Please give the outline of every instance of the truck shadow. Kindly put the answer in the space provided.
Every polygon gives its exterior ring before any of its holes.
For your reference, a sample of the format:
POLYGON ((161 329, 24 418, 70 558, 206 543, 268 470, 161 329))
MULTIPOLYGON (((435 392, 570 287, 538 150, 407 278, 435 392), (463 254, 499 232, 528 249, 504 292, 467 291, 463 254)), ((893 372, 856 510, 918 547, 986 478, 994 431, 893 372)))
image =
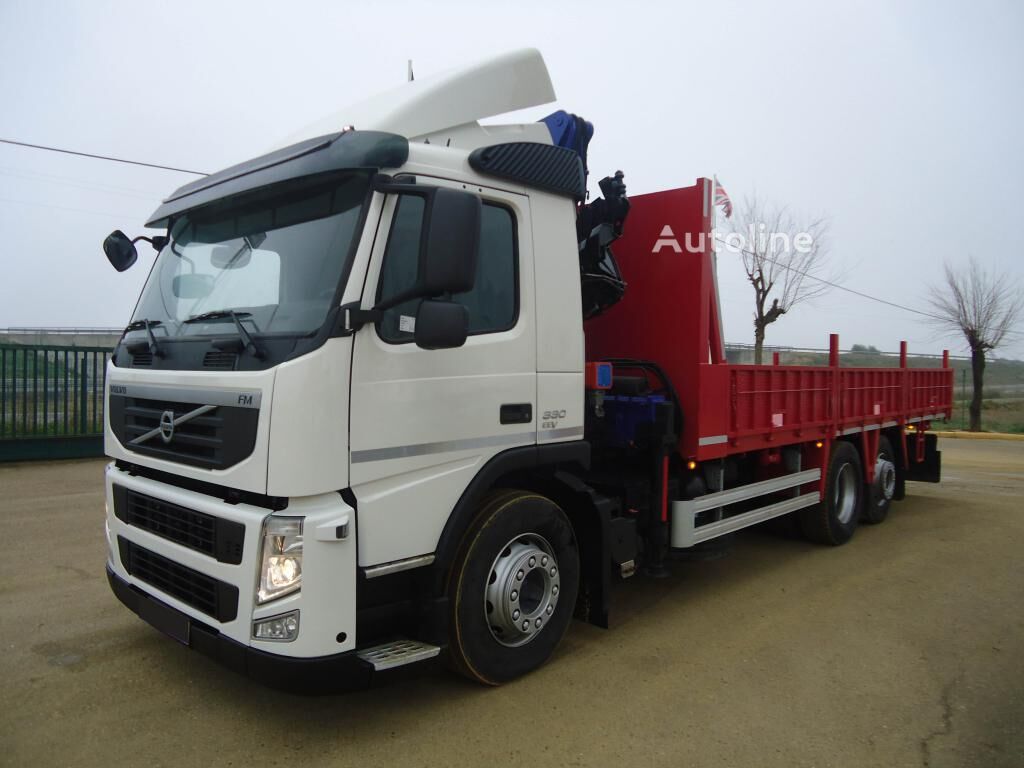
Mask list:
POLYGON ((785 524, 759 526, 737 535, 727 556, 713 561, 675 561, 667 578, 653 579, 640 575, 615 585, 612 596, 612 627, 607 631, 575 621, 549 664, 532 674, 498 689, 482 687, 449 673, 440 666, 414 670, 379 687, 345 694, 307 697, 278 692, 246 679, 185 648, 173 648, 154 635, 152 643, 160 643, 161 684, 173 699, 185 698, 216 717, 227 716, 266 740, 307 754, 337 754, 354 750, 378 750, 390 739, 466 740, 476 737, 462 732, 459 723, 517 717, 528 711, 543 719, 542 710, 564 704, 574 682, 597 674, 609 664, 641 674, 658 668, 669 651, 708 642, 708 636, 728 643, 730 633, 754 632, 758 621, 770 621, 773 610, 784 604, 803 601, 807 594, 833 579, 837 585, 849 580, 850 564, 863 557, 863 547, 872 547, 881 557, 895 557, 907 528, 922 525, 917 515, 929 512, 938 500, 926 498, 901 505, 896 521, 880 526, 865 526, 848 546, 833 548, 814 546, 797 537, 785 524), (438 722, 451 724, 445 733, 436 733, 438 722), (824 574, 818 564, 830 562, 824 574), (814 571, 816 582, 805 576, 814 571), (672 649, 663 645, 671 637, 672 649))
MULTIPOLYGON (((634 626, 658 621, 664 603, 670 603, 680 610, 752 579, 768 579, 776 568, 793 568, 793 561, 804 553, 811 555, 819 549, 798 539, 777 526, 750 529, 738 536, 731 551, 718 560, 673 561, 667 578, 654 579, 641 575, 613 584, 611 628, 607 631, 574 620, 550 664, 525 679, 530 680, 551 670, 554 664, 598 648, 613 632, 632 634, 634 626)), ((300 723, 337 717, 351 723, 352 716, 364 721, 379 714, 394 717, 397 710, 414 711, 428 705, 458 706, 459 702, 475 702, 498 691, 460 678, 439 663, 412 669, 406 674, 393 676, 367 690, 317 696, 305 696, 275 691, 246 679, 187 649, 175 650, 171 664, 179 670, 167 669, 168 684, 175 679, 198 681, 210 705, 238 708, 256 713, 262 711, 270 700, 284 706, 300 723)), ((505 691, 525 681, 520 681, 501 687, 505 691)))

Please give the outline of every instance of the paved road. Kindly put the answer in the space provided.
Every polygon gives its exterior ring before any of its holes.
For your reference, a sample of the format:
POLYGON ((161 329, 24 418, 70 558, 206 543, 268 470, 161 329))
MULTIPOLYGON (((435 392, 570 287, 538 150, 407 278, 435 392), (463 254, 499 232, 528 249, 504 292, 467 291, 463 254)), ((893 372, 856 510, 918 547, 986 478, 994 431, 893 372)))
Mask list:
POLYGON ((551 664, 527 678, 500 689, 484 689, 440 673, 363 694, 311 699, 288 696, 259 687, 172 643, 136 619, 109 594, 103 577, 101 462, 0 466, 0 511, 5 543, 0 559, 3 705, 0 715, 0 763, 7 765, 469 766, 537 765, 750 766, 1024 766, 1024 443, 944 440, 945 480, 941 486, 919 485, 883 526, 861 529, 849 546, 825 550, 767 530, 748 532, 723 561, 679 564, 668 581, 631 580, 617 590, 610 632, 576 623, 551 664))

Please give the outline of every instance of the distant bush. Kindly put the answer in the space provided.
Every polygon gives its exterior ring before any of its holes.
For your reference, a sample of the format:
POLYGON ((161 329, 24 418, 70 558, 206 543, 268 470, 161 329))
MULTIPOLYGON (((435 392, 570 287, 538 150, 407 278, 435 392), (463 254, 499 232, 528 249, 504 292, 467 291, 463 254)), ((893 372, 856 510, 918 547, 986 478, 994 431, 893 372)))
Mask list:
POLYGON ((851 352, 870 353, 877 354, 880 352, 874 345, 853 344, 851 348, 851 352))

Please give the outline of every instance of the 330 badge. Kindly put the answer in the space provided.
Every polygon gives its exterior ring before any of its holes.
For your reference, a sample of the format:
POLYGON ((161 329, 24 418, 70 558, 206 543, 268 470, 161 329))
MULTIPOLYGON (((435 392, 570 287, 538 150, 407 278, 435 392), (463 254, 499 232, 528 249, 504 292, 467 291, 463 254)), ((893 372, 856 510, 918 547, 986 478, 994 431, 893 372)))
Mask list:
POLYGON ((544 429, 552 429, 557 427, 558 420, 566 418, 566 412, 565 408, 560 410, 547 410, 542 413, 541 428, 544 429))

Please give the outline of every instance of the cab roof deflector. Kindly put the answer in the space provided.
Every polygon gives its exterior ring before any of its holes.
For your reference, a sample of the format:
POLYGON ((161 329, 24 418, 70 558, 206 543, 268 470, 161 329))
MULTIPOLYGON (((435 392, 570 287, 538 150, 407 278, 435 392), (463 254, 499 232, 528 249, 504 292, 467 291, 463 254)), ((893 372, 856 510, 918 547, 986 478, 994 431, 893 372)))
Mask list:
POLYGON ((283 141, 278 147, 290 145, 310 138, 339 131, 348 125, 360 130, 373 130, 393 133, 413 139, 504 113, 553 102, 556 97, 545 62, 538 49, 526 48, 503 54, 469 66, 451 70, 410 82, 350 106, 307 127, 283 141))

